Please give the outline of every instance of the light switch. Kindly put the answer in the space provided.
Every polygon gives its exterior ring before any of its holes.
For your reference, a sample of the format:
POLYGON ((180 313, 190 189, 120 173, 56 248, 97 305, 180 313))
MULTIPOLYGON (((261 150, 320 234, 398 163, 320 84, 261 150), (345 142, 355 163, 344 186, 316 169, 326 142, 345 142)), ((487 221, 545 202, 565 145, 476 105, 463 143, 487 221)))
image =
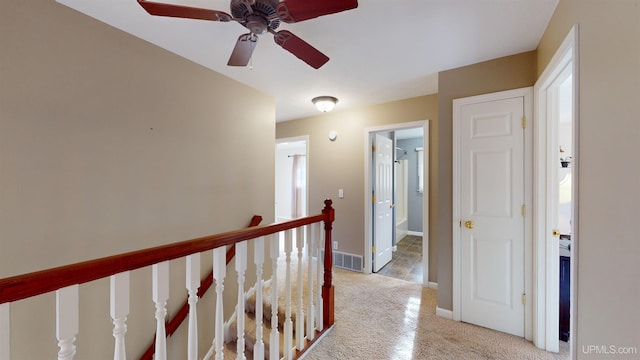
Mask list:
POLYGON ((339 189, 338 192, 338 197, 340 198, 344 198, 344 191, 343 189, 339 189))

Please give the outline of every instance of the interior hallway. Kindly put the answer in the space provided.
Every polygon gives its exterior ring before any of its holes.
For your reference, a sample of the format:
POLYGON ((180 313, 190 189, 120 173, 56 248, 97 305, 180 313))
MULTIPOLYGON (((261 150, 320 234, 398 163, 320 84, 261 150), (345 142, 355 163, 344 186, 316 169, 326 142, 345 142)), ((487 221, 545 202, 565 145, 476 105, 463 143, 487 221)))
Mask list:
POLYGON ((557 354, 546 352, 537 348, 530 342, 522 338, 481 327, 436 316, 437 290, 426 288, 419 284, 376 274, 369 275, 341 269, 334 269, 335 301, 335 327, 305 355, 305 360, 345 359, 356 360, 384 359, 405 360, 461 360, 508 360, 519 359, 542 360, 565 360, 568 356, 568 346, 561 346, 561 352, 557 354))
MULTIPOLYGON (((391 261, 380 270, 377 274, 393 278, 412 282, 422 284, 423 278, 422 255, 422 237, 418 236, 408 235, 399 241, 397 245, 397 251, 393 253, 393 257, 391 261)), ((537 358, 562 359, 569 359, 569 347, 568 342, 560 341, 560 354, 554 354, 549 353, 545 354, 536 354, 537 358)), ((435 294, 437 290, 429 290, 423 289, 423 293, 427 291, 431 291, 435 294)), ((486 358, 481 356, 478 358, 486 358)))

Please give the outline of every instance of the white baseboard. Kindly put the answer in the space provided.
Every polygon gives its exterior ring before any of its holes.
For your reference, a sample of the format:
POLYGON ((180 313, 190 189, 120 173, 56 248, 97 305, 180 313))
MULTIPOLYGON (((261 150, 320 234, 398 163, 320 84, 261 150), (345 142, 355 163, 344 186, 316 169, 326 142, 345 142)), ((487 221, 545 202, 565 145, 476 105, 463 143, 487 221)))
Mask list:
POLYGON ((438 288, 438 283, 434 282, 428 282, 428 288, 435 289, 437 290, 438 288))
POLYGON ((453 318, 453 312, 450 310, 439 308, 437 305, 436 308, 436 315, 440 317, 452 320, 453 318))
POLYGON ((418 236, 422 237, 423 236, 423 232, 409 231, 408 231, 407 235, 418 236))

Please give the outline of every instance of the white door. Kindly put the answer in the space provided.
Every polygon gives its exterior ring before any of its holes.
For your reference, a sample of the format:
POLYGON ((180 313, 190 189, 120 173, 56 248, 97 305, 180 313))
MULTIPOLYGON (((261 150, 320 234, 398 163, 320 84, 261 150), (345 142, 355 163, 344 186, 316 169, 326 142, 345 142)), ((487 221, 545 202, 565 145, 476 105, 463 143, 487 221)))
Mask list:
POLYGON ((460 246, 460 320, 519 336, 524 336, 524 326, 525 310, 523 301, 524 287, 524 218, 523 207, 525 203, 524 180, 524 130, 522 124, 524 113, 524 97, 513 97, 499 100, 487 101, 462 105, 459 110, 459 136, 458 140, 459 172, 460 246))
POLYGON ((393 185, 392 181, 393 153, 393 144, 392 140, 375 133, 374 145, 375 149, 374 154, 374 192, 373 196, 374 210, 374 231, 373 242, 374 254, 373 271, 377 272, 392 259, 392 228, 393 224, 392 215, 393 205, 392 201, 393 185))

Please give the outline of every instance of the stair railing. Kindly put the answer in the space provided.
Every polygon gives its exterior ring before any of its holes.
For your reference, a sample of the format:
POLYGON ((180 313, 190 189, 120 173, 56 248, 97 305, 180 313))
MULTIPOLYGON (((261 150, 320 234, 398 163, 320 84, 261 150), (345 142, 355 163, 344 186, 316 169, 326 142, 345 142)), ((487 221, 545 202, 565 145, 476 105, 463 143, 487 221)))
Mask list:
MULTIPOLYGON (((263 282, 262 275, 266 239, 268 240, 273 269, 272 286, 277 289, 279 246, 278 237, 280 233, 285 233, 285 248, 287 268, 290 264, 292 248, 291 237, 292 230, 297 232, 296 242, 299 261, 304 247, 303 228, 310 234, 307 249, 310 256, 316 248, 317 286, 310 284, 307 308, 307 320, 296 317, 296 344, 294 348, 291 336, 291 285, 290 272, 286 276, 286 297, 285 344, 284 359, 296 358, 334 324, 333 299, 331 241, 332 224, 335 218, 331 200, 325 200, 325 206, 320 214, 269 225, 242 229, 156 247, 6 278, 0 280, 0 360, 11 360, 10 339, 11 334, 10 317, 10 303, 50 292, 56 292, 56 337, 58 341, 58 360, 72 360, 76 352, 75 338, 78 334, 79 314, 79 285, 105 278, 110 277, 110 314, 113 320, 114 360, 124 360, 126 356, 125 349, 126 319, 129 314, 129 275, 131 271, 148 266, 152 266, 152 297, 155 303, 156 331, 155 360, 167 360, 166 328, 167 305, 169 290, 169 261, 186 257, 187 276, 186 287, 189 294, 189 311, 188 354, 184 357, 190 360, 198 359, 196 300, 199 284, 200 253, 213 249, 213 274, 216 291, 215 337, 213 346, 216 359, 222 359, 225 348, 224 339, 223 293, 226 270, 226 246, 235 245, 239 288, 237 309, 238 329, 238 357, 245 359, 244 332, 244 280, 247 267, 247 241, 253 241, 255 252, 254 259, 258 276, 255 290, 261 294, 263 282), (303 341, 297 340, 304 332, 305 321, 308 327, 303 341), (322 249, 325 261, 320 261, 322 249)), ((278 325, 277 292, 272 290, 272 322, 269 359, 280 359, 279 344, 278 325)), ((260 318, 260 330, 253 349, 254 359, 264 359, 265 352, 260 318)), ((301 276, 298 275, 298 296, 301 296, 301 276)), ((262 313, 262 302, 256 304, 257 312, 262 313)), ((307 266, 311 269, 313 261, 308 261, 307 266)), ((304 263, 298 261, 299 271, 304 263)), ((299 306, 298 314, 305 312, 299 306)))
MULTIPOLYGON (((207 275, 201 279, 200 283, 197 287, 193 283, 191 291, 196 291, 197 300, 192 296, 189 296, 183 303, 179 309, 165 325, 167 338, 171 337, 182 324, 189 314, 189 308, 193 306, 198 299, 202 298, 207 292, 213 283, 213 268, 211 268, 207 275), (192 290, 194 288, 198 290, 192 290)), ((155 352, 155 343, 156 339, 155 335, 150 345, 139 359, 140 360, 152 360, 155 352)), ((225 263, 228 265, 235 256, 235 245, 231 245, 227 250, 225 263)), ((248 227, 254 227, 259 225, 262 220, 262 216, 254 215, 251 220, 248 227)), ((192 319, 191 321, 192 325, 196 321, 192 319)), ((194 351, 192 348, 190 351, 194 351)))

